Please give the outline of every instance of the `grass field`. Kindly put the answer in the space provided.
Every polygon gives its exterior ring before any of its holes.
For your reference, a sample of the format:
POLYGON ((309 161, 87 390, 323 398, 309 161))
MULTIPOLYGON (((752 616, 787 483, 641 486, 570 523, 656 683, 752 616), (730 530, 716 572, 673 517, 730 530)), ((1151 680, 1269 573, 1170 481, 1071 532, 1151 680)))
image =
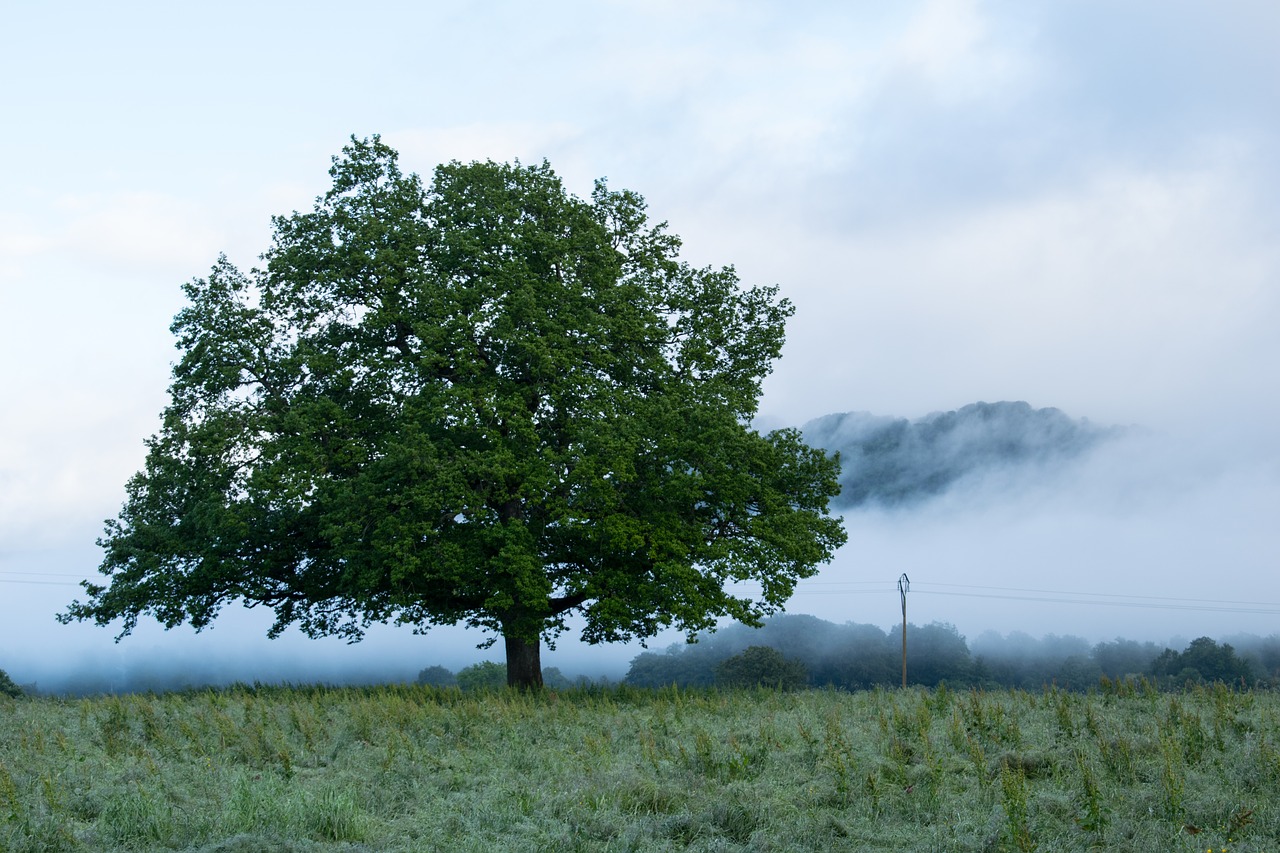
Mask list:
POLYGON ((1280 851, 1280 694, 1208 688, 1170 695, 1126 682, 1086 694, 930 690, 796 693, 602 689, 528 695, 392 686, 362 689, 264 687, 86 699, 0 699, 0 851, 111 850, 288 851, 805 850, 1280 851))

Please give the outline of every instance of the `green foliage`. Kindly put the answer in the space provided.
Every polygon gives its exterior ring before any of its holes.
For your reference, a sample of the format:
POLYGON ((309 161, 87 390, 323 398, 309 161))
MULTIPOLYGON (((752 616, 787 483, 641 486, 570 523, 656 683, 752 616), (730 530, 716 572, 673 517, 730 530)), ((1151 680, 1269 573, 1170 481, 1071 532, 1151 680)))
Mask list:
POLYGON ((547 667, 542 670, 542 678, 544 686, 549 688, 561 690, 569 688, 573 686, 573 682, 556 667, 547 667))
POLYGON ((776 611, 846 538, 826 509, 837 489, 838 461, 805 445, 794 429, 760 434, 750 428, 764 379, 780 353, 791 306, 774 287, 743 287, 731 267, 695 269, 679 259, 680 239, 648 221, 642 197, 597 183, 589 201, 568 194, 548 164, 451 163, 437 168, 429 185, 399 169, 397 153, 375 138, 349 144, 330 170, 334 185, 309 212, 277 217, 263 268, 242 272, 224 258, 184 288, 189 302, 172 323, 180 350, 161 431, 150 439, 145 468, 128 482, 125 506, 101 539, 107 584, 86 583, 87 602, 74 602, 60 618, 122 623, 127 635, 142 614, 202 629, 232 600, 274 609, 273 637, 295 622, 307 634, 358 639, 371 623, 464 624, 503 635, 518 682, 536 684, 539 642, 557 635, 575 613, 588 643, 645 637, 670 626, 697 633, 727 617, 750 623, 776 611), (757 596, 734 595, 730 582, 758 581, 757 596))
POLYGON ((1238 657, 1230 644, 1219 644, 1211 638, 1202 637, 1192 641, 1181 654, 1168 648, 1151 663, 1150 673, 1170 684, 1183 684, 1187 682, 1221 682, 1229 684, 1250 684, 1253 678, 1253 672, 1249 662, 1238 657))
POLYGON ((1092 656, 1104 675, 1114 680, 1149 672, 1152 662, 1161 653, 1159 647, 1150 642, 1142 643, 1118 638, 1114 641, 1098 643, 1092 650, 1092 656))
POLYGON ((1102 790, 1085 750, 1080 749, 1075 752, 1075 761, 1079 776, 1080 786, 1078 790, 1077 801, 1080 805, 1081 813, 1076 819, 1081 828, 1094 834, 1099 840, 1104 836, 1109 817, 1110 808, 1103 798, 1102 790))
POLYGON ((443 687, 457 686, 457 678, 453 672, 445 667, 438 665, 434 665, 424 668, 419 673, 415 683, 443 687))
POLYGON ((484 661, 464 668, 457 673, 456 683, 462 690, 490 690, 499 689, 507 685, 507 671, 504 666, 492 661, 484 661))
POLYGON ((1005 815, 1005 830, 1009 839, 1019 851, 1034 851, 1037 847, 1028 825, 1028 788, 1026 776, 1021 768, 1004 763, 1000 772, 1001 789, 1003 796, 1002 803, 1005 815))
POLYGON ((4 670, 0 669, 0 696, 18 697, 24 694, 22 690, 10 677, 4 670))
MULTIPOLYGON (((972 662, 965 639, 952 624, 935 622, 928 625, 919 626, 909 625, 907 635, 907 683, 926 686, 936 686, 945 680, 957 684, 968 684, 972 674, 972 662)), ((901 649, 902 625, 897 625, 890 633, 889 643, 891 647, 901 649)))
POLYGON ((794 659, 787 659, 778 650, 765 646, 751 646, 739 654, 729 658, 719 664, 716 669, 716 683, 721 686, 738 688, 769 687, 786 690, 800 689, 808 683, 808 672, 803 663, 794 659))

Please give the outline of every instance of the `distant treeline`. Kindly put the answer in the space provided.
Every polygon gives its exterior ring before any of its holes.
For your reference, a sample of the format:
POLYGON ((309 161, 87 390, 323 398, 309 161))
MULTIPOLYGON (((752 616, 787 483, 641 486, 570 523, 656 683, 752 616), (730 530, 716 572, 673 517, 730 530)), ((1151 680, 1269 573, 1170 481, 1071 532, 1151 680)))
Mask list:
MULTIPOLYGON (((1280 684, 1280 637, 1240 636, 1222 644, 1203 636, 1179 651, 1155 643, 1118 639, 1091 645, 1080 637, 1051 635, 1038 639, 1025 634, 983 633, 970 645, 951 624, 937 623, 921 626, 907 625, 907 682, 912 685, 935 686, 944 681, 953 686, 1039 688, 1052 684, 1072 691, 1097 687, 1103 677, 1113 680, 1141 676, 1173 689, 1190 682, 1217 681, 1251 686, 1280 684)), ((624 683, 637 686, 708 686, 758 683, 785 686, 833 687, 854 690, 902 683, 902 627, 887 632, 873 625, 852 623, 839 625, 806 615, 784 615, 769 620, 759 629, 738 625, 720 630, 694 644, 670 646, 665 652, 645 652, 633 659, 624 683), (760 654, 759 648, 773 649, 774 655, 760 654)))
MULTIPOLYGON (((1221 681, 1235 685, 1280 687, 1280 636, 1237 635, 1220 642, 1203 636, 1176 650, 1161 644, 1121 639, 1094 644, 1075 636, 983 633, 970 643, 949 623, 907 626, 907 682, 913 685, 1037 689, 1049 684, 1077 692, 1098 687, 1102 678, 1114 680, 1142 676, 1166 688, 1181 688, 1189 682, 1221 681)), ((870 624, 836 624, 808 615, 781 615, 766 621, 760 629, 731 625, 690 644, 674 644, 662 652, 644 652, 633 658, 623 683, 639 687, 695 687, 767 685, 786 688, 823 687, 857 690, 902 683, 902 637, 900 625, 888 631, 870 624)), ((109 683, 102 677, 69 680, 52 691, 33 684, 16 684, 0 668, 0 696, 163 692, 231 684, 235 679, 198 678, 202 673, 159 668, 154 671, 141 669, 109 683)), ((499 688, 506 684, 506 666, 488 660, 454 671, 436 664, 419 670, 416 682, 467 690, 499 688)), ((270 679, 264 683, 374 684, 407 681, 411 676, 367 672, 363 678, 309 678, 299 670, 286 680, 270 679)), ((554 666, 543 669, 544 684, 551 689, 610 685, 611 679, 564 673, 554 666)))

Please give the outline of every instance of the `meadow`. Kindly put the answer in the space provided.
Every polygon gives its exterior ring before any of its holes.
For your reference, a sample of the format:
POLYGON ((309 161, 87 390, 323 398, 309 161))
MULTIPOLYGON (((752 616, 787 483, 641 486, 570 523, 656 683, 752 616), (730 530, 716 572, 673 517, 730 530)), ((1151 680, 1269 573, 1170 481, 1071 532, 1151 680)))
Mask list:
POLYGON ((780 851, 787 850, 1022 851, 1280 851, 1280 693, 1213 686, 1163 694, 1147 682, 1105 682, 1090 693, 919 689, 856 692, 591 688, 528 694, 508 691, 472 692, 412 685, 353 688, 244 686, 158 695, 0 699, 0 850, 371 851, 780 851))

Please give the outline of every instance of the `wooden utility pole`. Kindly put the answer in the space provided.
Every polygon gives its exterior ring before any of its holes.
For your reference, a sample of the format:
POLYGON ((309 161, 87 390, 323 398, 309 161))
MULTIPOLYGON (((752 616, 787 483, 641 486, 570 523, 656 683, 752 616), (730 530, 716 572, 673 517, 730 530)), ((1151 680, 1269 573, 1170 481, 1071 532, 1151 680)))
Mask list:
POLYGON ((903 619, 902 628, 902 687, 905 689, 907 685, 907 647, 906 636, 907 626, 906 603, 906 594, 909 590, 909 577, 903 572, 898 581, 898 587, 900 595, 903 619))

